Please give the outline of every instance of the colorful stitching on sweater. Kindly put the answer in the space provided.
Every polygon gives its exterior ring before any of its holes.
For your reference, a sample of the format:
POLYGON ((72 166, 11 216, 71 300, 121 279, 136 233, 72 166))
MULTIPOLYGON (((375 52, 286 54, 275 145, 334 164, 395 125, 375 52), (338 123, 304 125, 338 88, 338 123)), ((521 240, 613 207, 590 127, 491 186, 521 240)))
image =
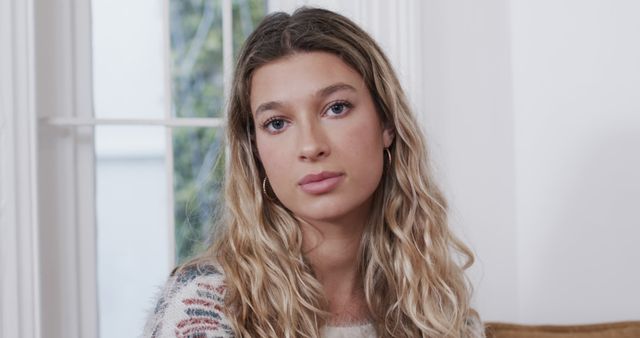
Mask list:
POLYGON ((159 338, 161 337, 200 338, 219 337, 223 338, 234 337, 233 331, 222 315, 225 287, 222 281, 222 274, 214 267, 209 265, 200 267, 187 267, 176 275, 172 274, 161 296, 147 325, 145 337, 159 338), (210 281, 216 281, 216 278, 220 278, 218 283, 211 284, 210 281))

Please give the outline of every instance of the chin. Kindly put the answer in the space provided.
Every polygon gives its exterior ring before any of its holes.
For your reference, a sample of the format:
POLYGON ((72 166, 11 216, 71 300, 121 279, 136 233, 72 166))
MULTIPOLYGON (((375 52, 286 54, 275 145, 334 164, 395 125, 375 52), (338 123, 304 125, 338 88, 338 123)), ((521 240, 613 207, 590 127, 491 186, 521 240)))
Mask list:
POLYGON ((346 213, 341 210, 328 210, 325 208, 317 210, 311 210, 307 209, 303 211, 299 212, 294 212, 295 215, 303 219, 308 221, 312 221, 331 222, 336 221, 343 217, 346 213))
POLYGON ((339 199, 329 199, 313 201, 309 201, 306 203, 298 204, 295 209, 291 209, 297 216, 309 221, 336 222, 347 216, 351 213, 358 210, 362 203, 353 204, 353 198, 345 199, 339 199))

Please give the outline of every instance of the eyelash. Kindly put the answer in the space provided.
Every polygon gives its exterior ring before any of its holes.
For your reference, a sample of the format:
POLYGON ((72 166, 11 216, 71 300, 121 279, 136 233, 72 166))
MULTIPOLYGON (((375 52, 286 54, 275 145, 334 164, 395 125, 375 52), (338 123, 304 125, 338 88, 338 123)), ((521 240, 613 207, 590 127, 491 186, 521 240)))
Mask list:
MULTIPOLYGON (((273 131, 269 130, 269 127, 272 122, 276 121, 285 120, 283 117, 278 116, 274 116, 266 120, 261 126, 263 130, 265 130, 270 133, 275 134, 282 132, 277 130, 273 131)), ((336 106, 344 106, 345 109, 350 109, 354 106, 350 102, 342 100, 333 103, 322 113, 325 114, 332 108, 336 106)), ((340 117, 346 113, 343 112, 336 116, 340 117)))
POLYGON ((347 109, 351 109, 353 106, 350 102, 341 100, 339 101, 337 101, 330 105, 326 111, 325 109, 325 112, 336 106, 340 105, 345 107, 347 109))
POLYGON ((262 129, 265 130, 270 133, 275 134, 279 133, 281 131, 273 131, 269 130, 269 126, 272 122, 280 120, 284 121, 284 118, 278 116, 274 116, 266 120, 262 125, 262 129))

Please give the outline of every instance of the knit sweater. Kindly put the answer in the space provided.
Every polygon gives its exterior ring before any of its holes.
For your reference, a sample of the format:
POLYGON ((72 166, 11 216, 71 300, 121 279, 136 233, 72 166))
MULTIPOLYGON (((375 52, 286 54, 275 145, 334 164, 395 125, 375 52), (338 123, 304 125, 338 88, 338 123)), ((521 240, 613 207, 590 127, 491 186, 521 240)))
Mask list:
MULTIPOLYGON (((225 287, 223 274, 214 266, 208 265, 199 268, 193 267, 187 268, 176 274, 172 274, 166 283, 158 299, 157 304, 148 319, 144 329, 143 338, 166 338, 170 337, 209 338, 218 337, 222 338, 235 337, 231 325, 223 312, 225 287)), ((324 327, 321 332, 322 338, 376 338, 375 330, 371 324, 354 326, 336 327, 324 327)))

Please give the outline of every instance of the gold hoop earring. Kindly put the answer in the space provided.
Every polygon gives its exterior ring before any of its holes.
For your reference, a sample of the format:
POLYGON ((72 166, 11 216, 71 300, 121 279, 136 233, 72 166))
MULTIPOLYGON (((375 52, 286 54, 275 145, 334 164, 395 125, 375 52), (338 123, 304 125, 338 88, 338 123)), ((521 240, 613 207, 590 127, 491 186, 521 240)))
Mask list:
POLYGON ((267 199, 271 201, 275 201, 275 199, 270 196, 269 195, 267 192, 266 187, 268 180, 266 176, 263 180, 262 185, 262 189, 263 193, 267 198, 267 199))
POLYGON ((384 149, 387 155, 388 163, 390 167, 392 163, 392 158, 389 148, 386 148, 384 149))

